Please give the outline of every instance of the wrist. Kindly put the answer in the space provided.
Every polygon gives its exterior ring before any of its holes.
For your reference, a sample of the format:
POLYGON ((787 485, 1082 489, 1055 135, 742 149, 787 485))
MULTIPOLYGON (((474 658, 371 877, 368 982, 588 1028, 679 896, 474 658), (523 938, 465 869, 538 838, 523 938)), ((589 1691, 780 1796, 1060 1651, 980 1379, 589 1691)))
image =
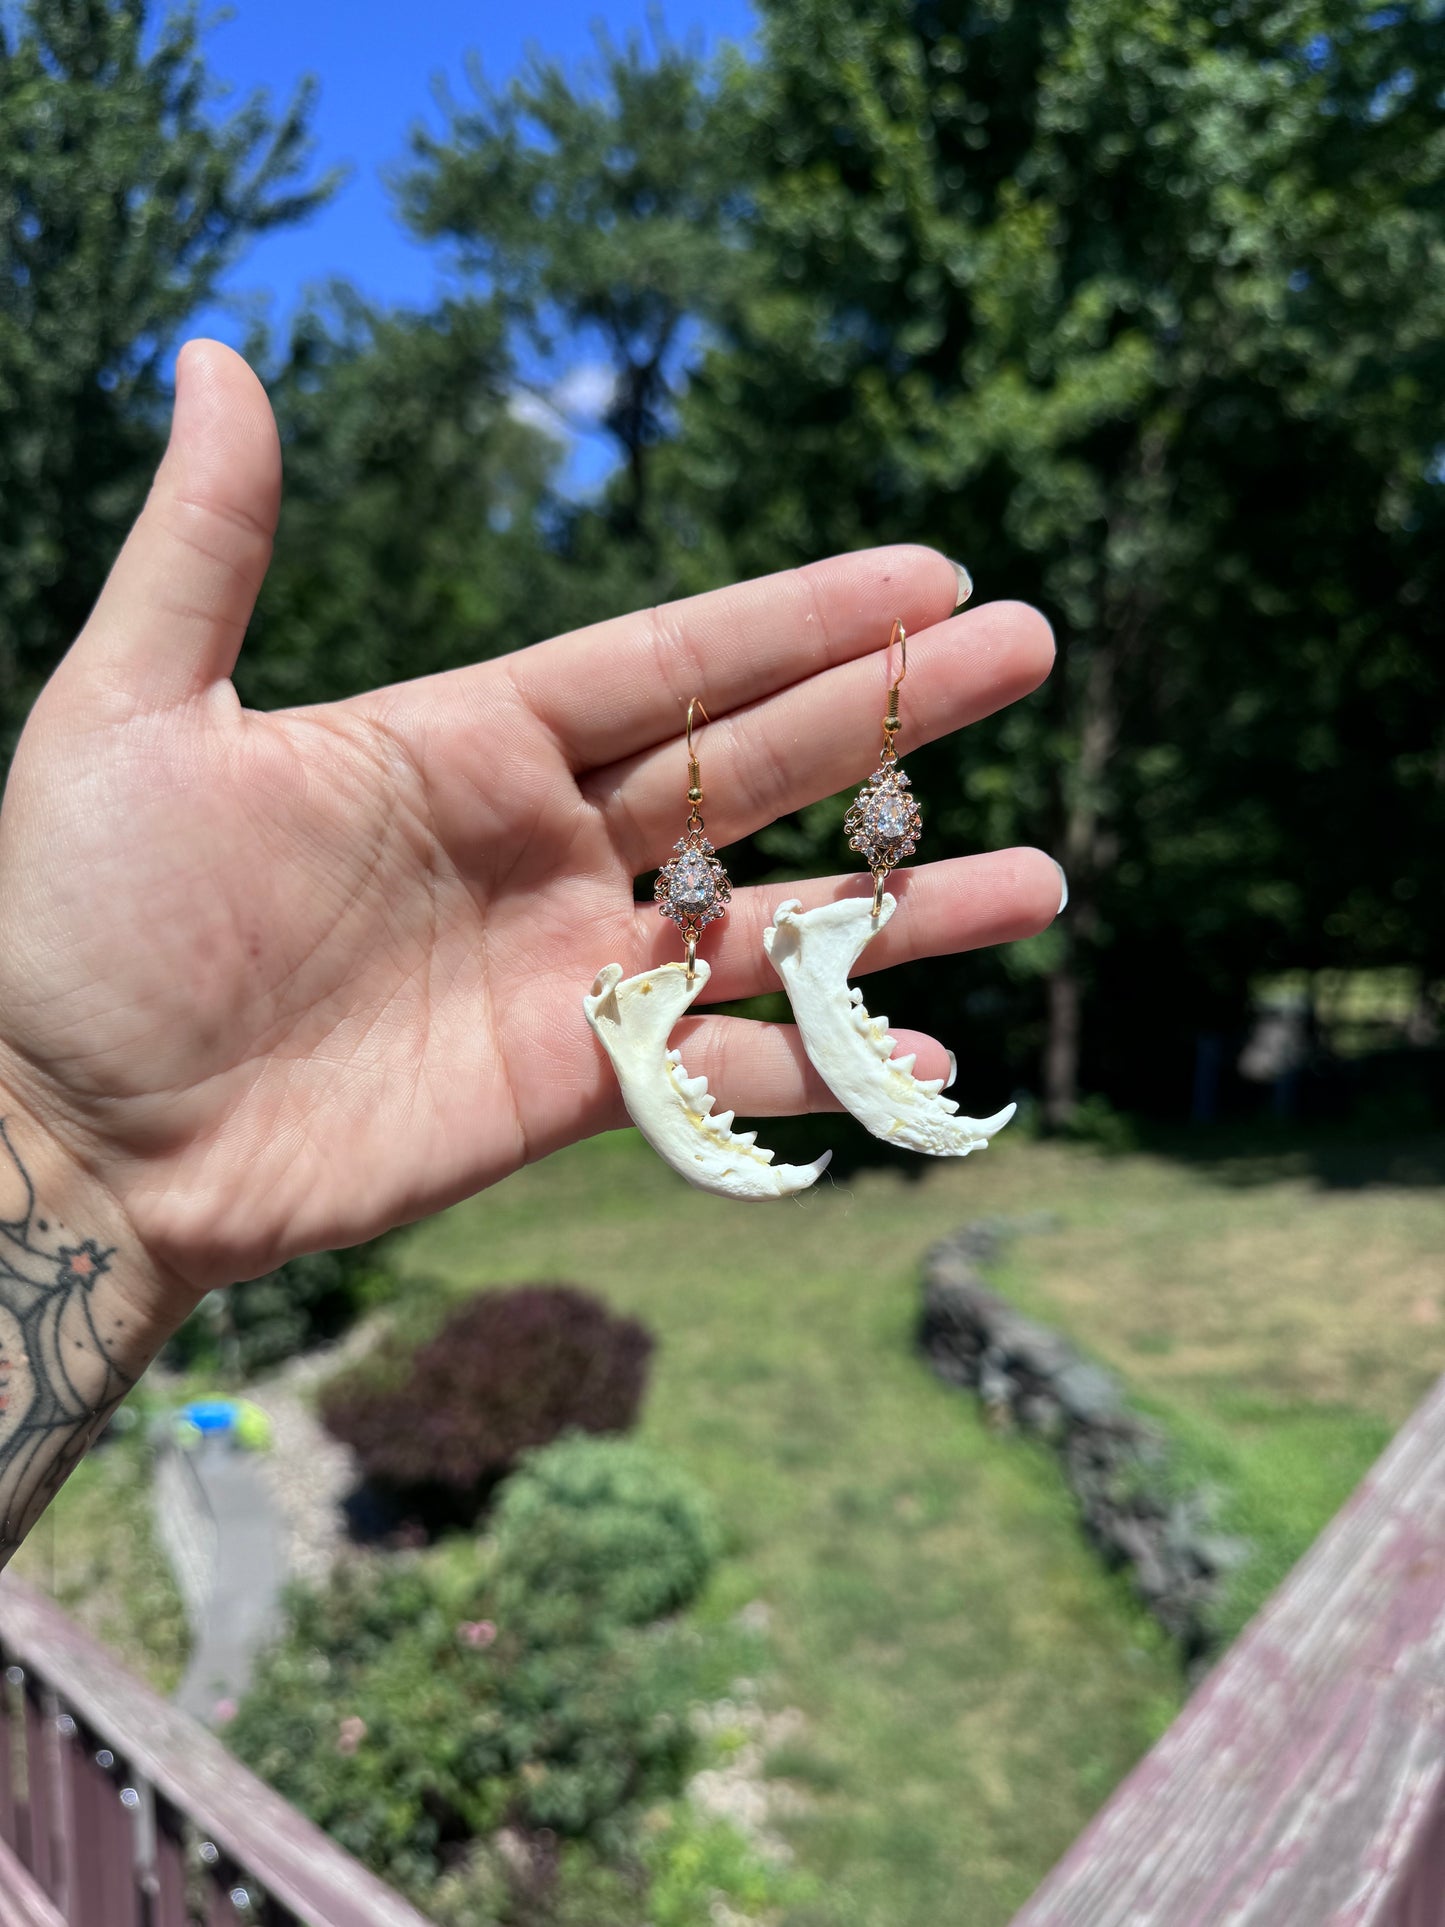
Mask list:
POLYGON ((18 1078, 0 1077, 0 1292, 7 1266, 24 1270, 32 1284, 64 1279, 115 1301, 120 1320, 115 1329, 128 1333, 127 1352, 149 1348, 136 1373, 192 1311, 203 1295, 154 1256, 138 1233, 98 1146, 66 1118, 46 1115, 47 1105, 18 1078))
POLYGON ((185 1313, 179 1284, 151 1261, 109 1187, 32 1113, 8 1092, 0 1094, 0 1567, 19 1543, 108 1422, 111 1415, 185 1313))

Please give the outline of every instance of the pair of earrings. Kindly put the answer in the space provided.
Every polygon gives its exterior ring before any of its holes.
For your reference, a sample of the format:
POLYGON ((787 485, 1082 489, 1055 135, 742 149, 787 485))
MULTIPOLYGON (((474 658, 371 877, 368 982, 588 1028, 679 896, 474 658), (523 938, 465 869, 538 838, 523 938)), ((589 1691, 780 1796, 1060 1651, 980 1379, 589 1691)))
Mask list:
MULTIPOLYGON (((851 847, 865 858, 873 878, 873 893, 803 911, 797 898, 780 904, 762 942, 788 993, 804 1047, 813 1066, 846 1109, 880 1140, 933 1156, 961 1156, 985 1146, 1014 1113, 1013 1104, 986 1120, 960 1117, 957 1104, 941 1095, 953 1078, 924 1081, 913 1077, 914 1057, 893 1058, 887 1018, 872 1018, 847 978, 865 947, 890 922, 898 905, 885 886, 892 869, 916 851, 922 819, 907 776, 898 763, 899 693, 907 668, 907 632, 895 621, 889 644, 900 649, 899 675, 890 679, 879 766, 864 784, 844 820, 851 847)), ((656 877, 655 894, 661 914, 675 923, 684 941, 686 958, 624 979, 620 964, 605 966, 583 1003, 586 1016, 614 1066, 629 1115, 658 1154, 690 1182, 709 1192, 752 1201, 788 1195, 812 1186, 830 1161, 829 1151, 807 1166, 777 1165, 753 1132, 733 1133, 733 1112, 715 1113, 705 1077, 690 1077, 668 1040, 674 1024, 705 987, 710 971, 695 953, 702 929, 724 914, 732 891, 726 872, 704 831, 700 766, 693 745, 693 717, 703 706, 696 697, 689 703, 686 727, 689 815, 673 856, 656 877)))

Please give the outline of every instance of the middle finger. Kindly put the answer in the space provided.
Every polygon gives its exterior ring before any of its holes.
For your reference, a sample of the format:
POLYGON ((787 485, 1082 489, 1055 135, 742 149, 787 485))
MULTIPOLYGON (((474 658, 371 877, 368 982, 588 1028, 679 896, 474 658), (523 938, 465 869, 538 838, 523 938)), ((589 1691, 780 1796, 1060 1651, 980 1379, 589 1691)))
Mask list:
MULTIPOLYGON (((694 735, 702 770, 708 835, 719 848, 748 835, 778 817, 865 778, 877 763, 888 676, 888 649, 827 670, 708 724, 699 723, 694 735)), ((901 693, 904 745, 928 742, 993 712, 1033 690, 1047 676, 1054 654, 1050 626, 1037 611, 1021 603, 999 602, 954 617, 909 640, 907 677, 901 693)), ((653 867, 669 853, 686 813, 687 765, 682 736, 584 778, 583 791, 602 812, 614 845, 635 875, 653 867)))

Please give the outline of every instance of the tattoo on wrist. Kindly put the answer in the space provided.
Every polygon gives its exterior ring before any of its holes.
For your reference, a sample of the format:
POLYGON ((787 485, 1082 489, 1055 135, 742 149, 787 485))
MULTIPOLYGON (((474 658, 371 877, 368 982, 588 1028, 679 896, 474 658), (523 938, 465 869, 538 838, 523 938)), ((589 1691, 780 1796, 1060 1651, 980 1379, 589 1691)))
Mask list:
POLYGON ((20 1186, 5 1185, 26 1207, 19 1219, 0 1219, 0 1568, 5 1563, 104 1427, 147 1361, 145 1336, 134 1313, 106 1280, 117 1258, 116 1250, 78 1232, 45 1210, 4 1120, 0 1117, 0 1165, 7 1161, 20 1186))

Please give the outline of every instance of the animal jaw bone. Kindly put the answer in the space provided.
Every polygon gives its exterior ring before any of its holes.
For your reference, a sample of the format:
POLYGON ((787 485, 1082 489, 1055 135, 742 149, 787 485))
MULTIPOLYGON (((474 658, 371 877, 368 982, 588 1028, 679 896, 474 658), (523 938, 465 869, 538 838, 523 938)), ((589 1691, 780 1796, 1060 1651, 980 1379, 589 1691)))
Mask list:
POLYGON ((869 897, 848 898, 804 912, 796 899, 781 904, 763 938, 765 950, 783 982, 809 1059, 843 1105, 877 1138, 932 1156, 961 1156, 984 1147, 1015 1113, 1015 1104, 983 1120, 957 1115, 959 1105, 941 1095, 953 1076, 931 1081, 913 1077, 914 1057, 892 1058, 896 1040, 888 1034, 888 1018, 869 1016, 860 990, 848 988, 848 976, 865 946, 893 916, 897 900, 885 892, 875 919, 869 897))
POLYGON ((773 1151, 757 1145, 755 1132, 733 1134, 733 1112, 713 1113, 714 1100, 703 1077, 689 1077, 678 1050, 667 1048, 670 1031, 707 983, 711 971, 705 962, 697 959, 691 983, 684 962, 671 962, 624 980, 620 964, 605 965, 582 1003, 586 1018, 612 1061, 627 1111, 645 1139, 671 1167, 701 1190, 750 1202, 776 1198, 802 1191, 814 1184, 832 1158, 829 1150, 808 1166, 772 1165, 773 1151))

